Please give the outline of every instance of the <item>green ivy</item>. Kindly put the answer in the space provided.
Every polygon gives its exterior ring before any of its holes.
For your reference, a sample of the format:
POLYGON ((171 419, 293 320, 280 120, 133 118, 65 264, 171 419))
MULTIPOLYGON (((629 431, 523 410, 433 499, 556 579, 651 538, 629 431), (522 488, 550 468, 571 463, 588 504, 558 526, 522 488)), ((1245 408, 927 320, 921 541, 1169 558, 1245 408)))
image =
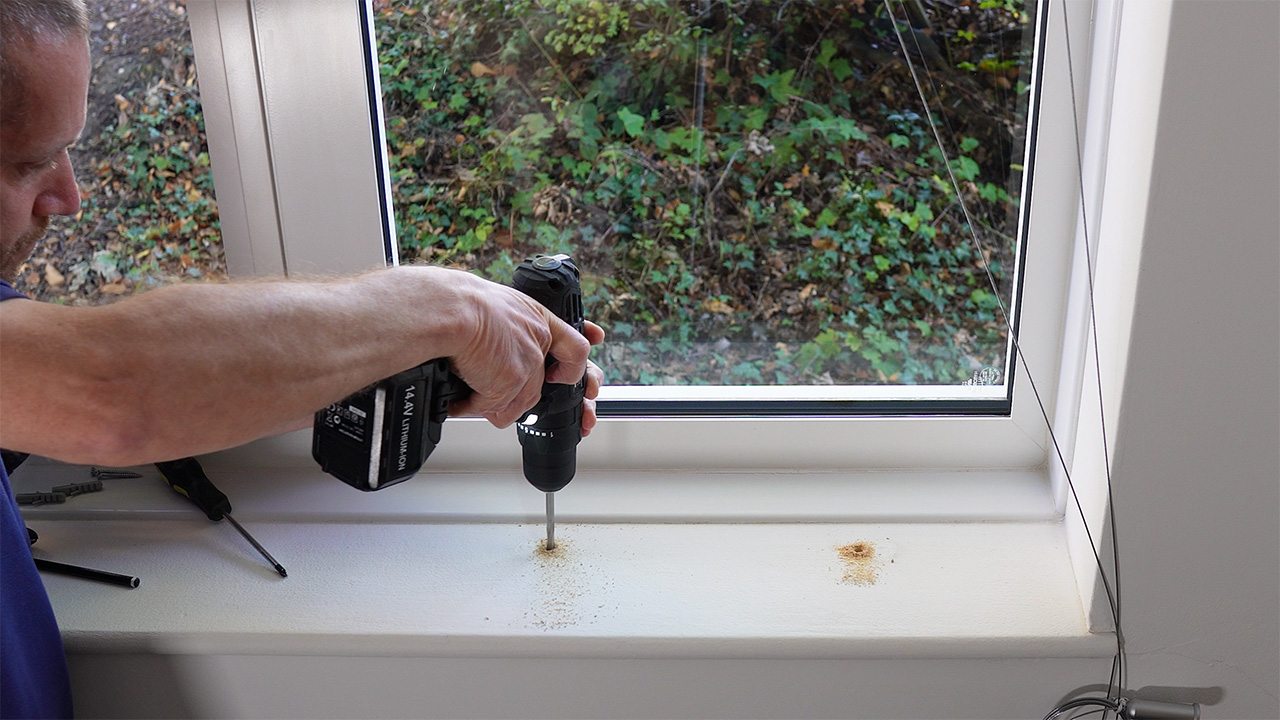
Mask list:
POLYGON ((405 256, 464 266, 501 281, 522 257, 538 252, 572 252, 582 265, 588 314, 612 333, 605 365, 607 382, 766 383, 958 383, 970 378, 974 367, 1002 365, 1005 326, 987 272, 1007 291, 1021 147, 1009 130, 1025 122, 1013 81, 1028 55, 998 42, 1006 31, 1027 21, 1021 1, 1001 0, 959 21, 938 22, 959 84, 938 126, 948 145, 945 158, 921 112, 911 76, 874 48, 892 47, 892 28, 877 3, 738 0, 715 2, 576 0, 423 0, 410 6, 378 4, 377 27, 398 235, 405 256), (991 249, 981 256, 973 250, 972 231, 991 249))

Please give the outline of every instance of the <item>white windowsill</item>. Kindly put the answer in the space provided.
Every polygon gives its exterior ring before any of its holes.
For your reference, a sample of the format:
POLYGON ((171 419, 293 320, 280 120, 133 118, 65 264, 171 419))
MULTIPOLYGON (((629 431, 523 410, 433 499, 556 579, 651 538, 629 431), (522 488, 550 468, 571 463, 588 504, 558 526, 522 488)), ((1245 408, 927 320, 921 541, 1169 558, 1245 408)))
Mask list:
MULTIPOLYGON (((1060 524, 1043 482, 1019 473, 966 473, 962 483, 941 474, 873 474, 853 480, 830 473, 597 473, 578 479, 556 497, 563 559, 540 558, 544 498, 513 471, 429 474, 377 493, 360 493, 311 468, 227 469, 216 456, 204 463, 235 506, 235 515, 290 572, 281 580, 227 523, 213 524, 165 487, 149 467, 141 480, 107 480, 105 492, 71 498, 66 504, 23 508, 29 525, 40 534, 39 557, 139 575, 141 587, 131 590, 45 573, 44 578, 70 652, 461 657, 1107 657, 1113 648, 1111 635, 1088 632, 1060 524), (861 541, 875 544, 874 582, 851 583, 837 547, 861 541)), ((15 493, 85 480, 86 470, 33 459, 13 479, 15 493)))

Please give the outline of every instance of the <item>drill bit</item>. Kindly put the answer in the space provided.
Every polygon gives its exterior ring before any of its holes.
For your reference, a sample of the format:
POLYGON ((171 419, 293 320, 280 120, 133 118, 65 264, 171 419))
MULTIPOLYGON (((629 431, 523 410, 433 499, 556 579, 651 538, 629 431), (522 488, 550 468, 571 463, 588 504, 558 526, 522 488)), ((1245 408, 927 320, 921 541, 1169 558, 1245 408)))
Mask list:
POLYGON ((546 495, 547 538, 545 547, 548 552, 555 548, 554 529, 555 525, 554 520, 554 492, 547 492, 546 495))
POLYGON ((283 566, 272 557, 269 552, 232 517, 230 513, 226 513, 222 516, 228 520, 243 537, 250 542, 253 546, 265 559, 269 561, 276 571, 282 577, 287 577, 287 573, 283 566))

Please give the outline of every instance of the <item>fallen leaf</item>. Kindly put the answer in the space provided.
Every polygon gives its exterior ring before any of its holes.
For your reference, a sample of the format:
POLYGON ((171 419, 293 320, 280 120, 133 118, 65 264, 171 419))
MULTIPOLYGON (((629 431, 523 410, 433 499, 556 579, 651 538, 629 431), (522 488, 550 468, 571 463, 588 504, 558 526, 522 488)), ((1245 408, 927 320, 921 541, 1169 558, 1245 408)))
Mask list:
POLYGON ((834 238, 823 236, 821 237, 815 237, 811 243, 814 248, 821 250, 833 250, 837 247, 834 238))
POLYGON ((799 294, 799 299, 803 301, 808 299, 816 290, 817 288, 816 284, 810 283, 801 290, 799 294))
POLYGON ((60 287, 65 281, 65 276, 60 272, 51 264, 45 266, 45 282, 51 287, 60 287))
POLYGON ((735 311, 730 305, 718 299, 713 298, 704 301, 703 306, 706 311, 719 314, 731 314, 735 311))
POLYGON ((113 295, 120 295, 128 292, 128 288, 123 284, 119 282, 102 285, 99 289, 100 294, 113 295))
POLYGON ((496 76, 497 72, 483 63, 476 61, 471 64, 470 71, 473 76, 478 78, 496 76))

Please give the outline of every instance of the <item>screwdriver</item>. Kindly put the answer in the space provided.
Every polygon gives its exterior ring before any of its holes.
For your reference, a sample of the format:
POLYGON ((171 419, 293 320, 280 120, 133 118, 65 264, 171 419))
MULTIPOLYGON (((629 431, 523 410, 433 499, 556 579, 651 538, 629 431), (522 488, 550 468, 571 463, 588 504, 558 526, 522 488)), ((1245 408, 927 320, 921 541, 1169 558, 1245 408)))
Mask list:
POLYGON ((173 490, 186 497, 211 519, 216 522, 225 517, 240 534, 270 563, 281 577, 287 577, 287 571, 231 515, 231 506, 226 495, 216 488, 207 476, 198 462, 193 458, 185 458, 179 460, 155 463, 163 479, 173 490))

